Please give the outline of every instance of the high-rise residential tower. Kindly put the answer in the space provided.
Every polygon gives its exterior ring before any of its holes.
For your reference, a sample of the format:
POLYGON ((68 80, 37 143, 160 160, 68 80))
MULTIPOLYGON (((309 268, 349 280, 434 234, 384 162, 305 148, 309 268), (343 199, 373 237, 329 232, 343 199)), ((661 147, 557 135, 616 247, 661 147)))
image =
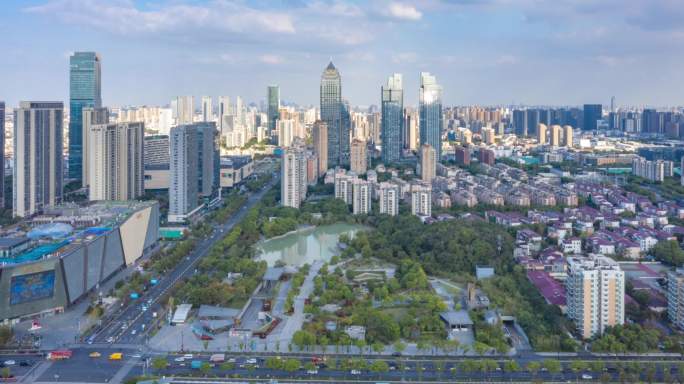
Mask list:
POLYGON ((378 187, 379 203, 379 210, 381 214, 386 214, 391 216, 395 216, 399 214, 399 201, 400 197, 399 186, 393 183, 385 182, 381 182, 378 187))
POLYGON ((89 200, 135 200, 144 193, 144 166, 143 157, 144 145, 143 141, 144 133, 144 123, 140 122, 101 124, 91 125, 88 137, 89 158, 87 163, 89 178, 89 200))
POLYGON ((589 257, 569 257, 568 262, 569 268, 566 283, 567 314, 574 322, 579 333, 584 339, 588 339, 598 334, 602 334, 606 328, 624 324, 625 309, 624 305, 625 287, 625 276, 619 265, 609 257, 601 256, 591 256, 589 257))
POLYGON ((213 104, 212 97, 210 96, 202 96, 202 121, 204 122, 208 122, 212 121, 213 117, 213 104))
POLYGON ((357 178, 353 180, 352 185, 353 202, 352 203, 352 213, 356 215, 357 214, 367 214, 371 212, 371 193, 372 187, 368 181, 357 178))
POLYGON ((88 107, 100 108, 102 106, 101 93, 101 60, 99 54, 92 52, 75 52, 70 57, 70 103, 69 107, 70 117, 69 123, 68 172, 69 178, 83 182, 83 154, 82 150, 83 142, 83 121, 82 112, 83 108, 88 107))
POLYGON ((90 160, 89 147, 89 137, 91 126, 98 124, 105 124, 109 123, 109 108, 101 108, 87 107, 82 109, 83 122, 82 125, 83 132, 82 133, 82 154, 83 158, 82 171, 82 186, 88 186, 90 180, 89 175, 89 166, 88 164, 90 160))
POLYGON ((429 144, 424 144, 420 146, 419 154, 420 168, 420 172, 421 180, 427 183, 431 183, 436 176, 436 152, 434 148, 429 144))
POLYGON ((342 102, 341 93, 341 77, 339 72, 331 61, 323 72, 321 77, 320 92, 320 112, 321 120, 327 124, 328 144, 328 167, 334 167, 340 165, 344 166, 349 164, 350 128, 349 111, 342 102))
POLYGON ((419 113, 420 144, 430 144, 435 151, 437 161, 441 160, 441 132, 443 119, 442 110, 442 87, 436 83, 436 77, 426 72, 422 72, 419 95, 419 113))
POLYGON ((537 141, 539 145, 544 145, 546 144, 547 132, 547 125, 540 123, 538 124, 537 125, 537 141))
POLYGON ((303 148, 297 146, 285 149, 283 154, 281 172, 281 205, 286 207, 299 208, 301 203, 306 197, 307 182, 306 161, 306 157, 303 148))
POLYGON ((276 122, 279 118, 280 100, 280 90, 278 85, 269 85, 267 88, 267 107, 268 129, 269 127, 268 134, 269 135, 276 130, 276 122))
POLYGON ((365 174, 367 170, 368 166, 367 144, 365 141, 358 139, 354 139, 351 144, 350 169, 352 171, 359 175, 365 174))
POLYGON ((194 112, 194 96, 178 96, 176 99, 176 125, 189 124, 193 124, 194 112))
POLYGON ((53 206, 61 201, 63 190, 63 161, 62 157, 63 149, 63 111, 64 107, 62 102, 20 102, 20 107, 15 110, 14 119, 13 146, 14 156, 13 179, 13 216, 26 217, 38 212, 44 207, 53 206))
POLYGON ((388 78, 386 86, 381 88, 381 127, 382 159, 383 163, 388 164, 396 162, 400 159, 402 148, 402 134, 404 129, 403 102, 403 95, 402 74, 394 74, 388 78))
POLYGON ((327 148, 328 142, 328 135, 327 124, 323 121, 319 120, 314 123, 312 131, 313 145, 315 154, 318 158, 318 174, 323 175, 327 171, 328 163, 328 152, 327 148))
POLYGON ((563 145, 566 147, 573 147, 573 127, 569 125, 565 125, 564 127, 563 125, 563 145))

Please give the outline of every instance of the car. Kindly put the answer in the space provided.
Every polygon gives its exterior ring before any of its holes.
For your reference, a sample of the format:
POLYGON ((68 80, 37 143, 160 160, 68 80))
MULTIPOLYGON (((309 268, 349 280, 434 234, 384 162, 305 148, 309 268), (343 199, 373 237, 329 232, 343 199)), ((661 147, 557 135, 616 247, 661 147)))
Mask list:
POLYGON ((593 377, 591 375, 584 373, 586 374, 582 374, 581 378, 584 380, 593 380, 593 377))
POLYGON ((133 358, 141 358, 142 356, 141 354, 137 353, 130 356, 133 358))
POLYGON ((236 361, 236 359, 234 358, 230 358, 226 361, 230 363, 235 363, 236 361))
POLYGON ((182 356, 178 357, 173 360, 176 362, 184 362, 185 360, 186 359, 182 356))
POLYGON ((16 364, 15 360, 6 360, 5 362, 4 360, 4 365, 7 366, 12 366, 16 364))
POLYGON ((307 370, 307 374, 312 375, 316 375, 318 374, 318 370, 307 370))
POLYGON ((392 355, 394 357, 400 357, 402 356, 401 352, 393 352, 392 355))
POLYGON ((136 335, 137 331, 137 329, 136 331, 135 329, 131 331, 131 335, 136 335))
POLYGON ((111 336, 107 338, 107 342, 109 343, 113 343, 115 340, 113 336, 111 336))
POLYGON ((245 363, 250 364, 256 364, 257 362, 258 361, 254 358, 250 358, 245 361, 245 363))
POLYGON ((101 357, 101 354, 102 353, 94 351, 96 352, 91 352, 89 355, 90 358, 97 358, 101 357))
POLYGON ((358 370, 354 370, 356 369, 350 371, 352 372, 349 372, 353 375, 359 375, 362 373, 358 370))
POLYGON ((187 353, 189 354, 185 354, 182 356, 186 359, 191 359, 193 358, 193 354, 187 353))
POLYGON ((31 362, 27 361, 20 361, 19 364, 19 366, 26 367, 28 367, 32 365, 31 362))

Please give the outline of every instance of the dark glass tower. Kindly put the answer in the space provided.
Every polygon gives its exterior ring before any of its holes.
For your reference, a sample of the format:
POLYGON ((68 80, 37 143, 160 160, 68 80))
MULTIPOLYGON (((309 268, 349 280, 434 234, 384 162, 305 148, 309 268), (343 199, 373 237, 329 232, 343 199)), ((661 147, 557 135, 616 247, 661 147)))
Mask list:
POLYGON ((75 52, 70 58, 70 106, 68 171, 69 178, 82 181, 83 153, 83 120, 82 111, 84 107, 100 108, 102 106, 101 95, 101 66, 99 54, 92 52, 75 52))
POLYGON ((442 113, 442 87, 436 83, 436 77, 426 72, 421 72, 421 83, 419 93, 419 117, 420 145, 429 144, 435 149, 437 162, 441 157, 441 131, 443 118, 442 113))
POLYGON ((395 74, 389 77, 386 87, 381 87, 381 130, 382 152, 382 159, 383 163, 388 164, 399 161, 401 155, 403 126, 404 122, 403 113, 403 93, 402 78, 401 74, 395 74))
POLYGON ((332 168, 339 165, 343 166, 349 164, 349 134, 350 126, 349 111, 342 102, 341 95, 341 76, 331 61, 324 71, 321 77, 320 92, 320 108, 321 120, 327 123, 328 131, 328 167, 332 168))
POLYGON ((268 128, 269 132, 268 133, 270 136, 276 129, 276 122, 279 117, 280 99, 280 93, 279 86, 275 85, 270 85, 267 89, 267 100, 268 128))
POLYGON ((584 104, 583 109, 583 125, 582 130, 588 131, 592 131, 597 130, 597 120, 600 120, 602 117, 602 104, 584 104))

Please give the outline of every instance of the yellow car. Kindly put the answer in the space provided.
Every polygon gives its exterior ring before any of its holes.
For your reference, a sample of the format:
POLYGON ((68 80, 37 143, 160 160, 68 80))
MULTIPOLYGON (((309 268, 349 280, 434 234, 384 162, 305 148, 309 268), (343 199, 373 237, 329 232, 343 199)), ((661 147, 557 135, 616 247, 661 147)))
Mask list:
POLYGON ((101 357, 101 353, 97 352, 91 352, 89 355, 89 357, 93 358, 97 358, 101 357))

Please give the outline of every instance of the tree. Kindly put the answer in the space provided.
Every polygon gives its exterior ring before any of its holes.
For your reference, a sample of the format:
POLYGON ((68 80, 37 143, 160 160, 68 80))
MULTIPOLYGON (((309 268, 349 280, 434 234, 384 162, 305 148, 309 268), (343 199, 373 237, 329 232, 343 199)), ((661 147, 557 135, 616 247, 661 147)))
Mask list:
POLYGON ((570 369, 574 372, 578 379, 578 374, 582 371, 587 369, 587 365, 585 362, 578 360, 573 360, 570 364, 570 369))
POLYGON ((660 241, 654 246, 652 251, 655 258, 658 260, 670 265, 678 266, 682 266, 684 263, 684 251, 680 247, 677 241, 673 240, 667 241, 660 241))
POLYGON ((551 359, 547 359, 543 361, 543 365, 546 369, 552 376, 561 372, 562 369, 561 364, 559 360, 551 359))
POLYGON ((159 357, 155 357, 152 361, 151 365, 154 370, 159 371, 166 369, 168 366, 168 362, 165 358, 159 357))
POLYGON ((0 372, 1 377, 6 379, 12 376, 11 375, 10 367, 3 367, 1 371, 0 372))
POLYGON ((388 365, 385 361, 381 360, 375 360, 369 367, 370 371, 378 373, 385 372, 389 371, 389 367, 388 365))
POLYGON ((315 336, 309 332, 304 330, 298 330, 293 334, 292 341, 296 345, 301 349, 307 346, 313 345, 315 342, 315 336))
POLYGON ((393 347, 395 351, 400 353, 404 352, 406 348, 406 344, 400 341, 398 341, 393 344, 393 347))
POLYGON ((504 368, 503 366, 504 371, 509 372, 518 372, 520 369, 520 367, 518 363, 514 360, 507 360, 504 364, 504 368))
POLYGON ((531 376, 536 376, 541 367, 541 364, 537 361, 532 361, 527 364, 526 369, 533 375, 531 376))
POLYGON ((207 362, 203 362, 200 366, 200 371, 204 376, 208 375, 211 371, 211 365, 207 362))
POLYGON ((229 362, 225 362, 220 365, 220 369, 224 371, 233 370, 235 367, 235 363, 229 362))
POLYGON ((6 326, 2 325, 4 326, 0 326, 0 346, 4 346, 11 341, 12 335, 12 331, 10 327, 6 326))
POLYGON ((283 369, 289 372, 293 372, 299 370, 301 366, 300 361, 296 359, 287 359, 283 365, 283 369))
POLYGON ((384 349, 384 345, 382 343, 376 342, 372 344, 372 348, 373 352, 380 354, 384 349))

